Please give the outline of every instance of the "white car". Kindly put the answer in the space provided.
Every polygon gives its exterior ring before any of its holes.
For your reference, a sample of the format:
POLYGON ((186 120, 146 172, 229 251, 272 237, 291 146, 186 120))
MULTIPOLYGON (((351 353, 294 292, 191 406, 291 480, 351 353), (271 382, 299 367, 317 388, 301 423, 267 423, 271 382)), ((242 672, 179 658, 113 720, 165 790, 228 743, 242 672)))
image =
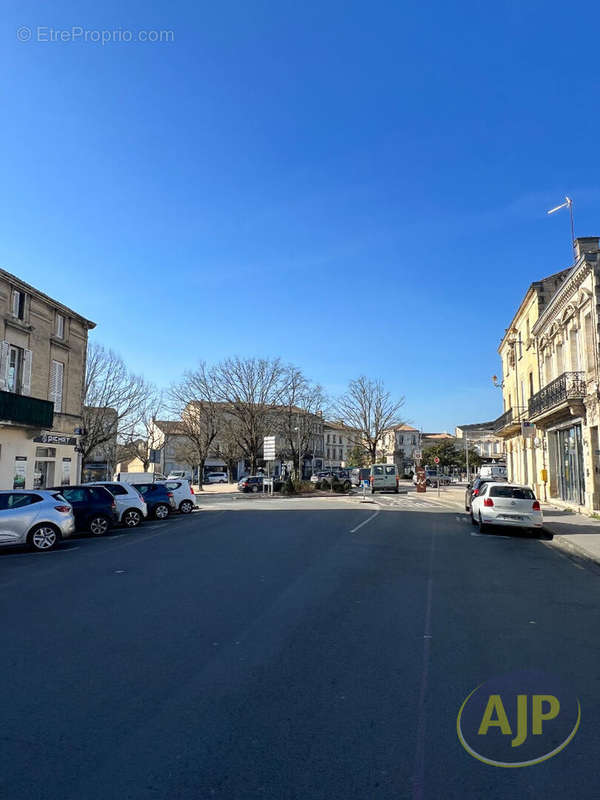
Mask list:
POLYGON ((505 482, 488 482, 483 484, 477 496, 471 499, 471 518, 474 525, 479 525, 480 532, 485 532, 492 526, 506 526, 533 529, 540 529, 543 525, 543 516, 539 502, 531 488, 527 486, 512 484, 505 482))
POLYGON ((196 506, 196 496, 189 482, 185 479, 158 481, 157 483, 163 484, 173 495, 175 506, 182 514, 190 514, 196 506))
POLYGON ((147 505, 143 497, 137 489, 132 485, 124 482, 116 481, 113 482, 103 481, 89 483, 89 485, 104 486, 114 496, 120 523, 127 527, 132 528, 138 527, 143 520, 147 518, 148 514, 147 505))
POLYGON ((210 484, 221 484, 228 483, 228 476, 226 472, 212 472, 206 474, 205 479, 205 483, 210 484))

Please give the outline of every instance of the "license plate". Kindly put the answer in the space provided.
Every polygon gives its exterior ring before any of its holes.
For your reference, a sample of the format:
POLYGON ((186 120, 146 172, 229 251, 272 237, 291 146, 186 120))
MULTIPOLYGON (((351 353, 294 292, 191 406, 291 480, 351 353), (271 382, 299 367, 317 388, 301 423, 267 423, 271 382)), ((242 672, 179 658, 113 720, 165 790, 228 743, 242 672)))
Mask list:
POLYGON ((506 514, 502 515, 502 518, 507 519, 522 520, 524 516, 520 515, 509 514, 506 514))

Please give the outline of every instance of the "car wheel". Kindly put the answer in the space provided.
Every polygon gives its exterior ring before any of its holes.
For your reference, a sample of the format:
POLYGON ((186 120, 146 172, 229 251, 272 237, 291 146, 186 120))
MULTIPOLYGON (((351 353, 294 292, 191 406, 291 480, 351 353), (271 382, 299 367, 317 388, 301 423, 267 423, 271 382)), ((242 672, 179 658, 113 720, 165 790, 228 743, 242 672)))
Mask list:
POLYGON ((110 527, 110 523, 109 519, 105 516, 101 515, 97 515, 92 517, 89 523, 89 530, 92 535, 97 536, 101 536, 105 535, 108 531, 110 527))
POLYGON ((30 533, 28 537, 28 544, 33 550, 41 552, 53 549, 58 544, 59 538, 58 532, 52 526, 42 524, 35 527, 30 533))
POLYGON ((220 480, 219 483, 225 484, 227 482, 224 480, 220 480))
POLYGON ((394 491, 398 494, 399 493, 399 489, 397 486, 394 491))
POLYGON ((481 513, 479 513, 479 521, 478 519, 479 531, 481 533, 486 533, 488 529, 488 528, 487 524, 483 523, 482 516, 481 518, 481 513))
POLYGON ((343 489, 345 492, 349 491, 351 487, 351 483, 349 481, 345 481, 343 485, 343 489))
POLYGON ((256 493, 260 490, 259 489, 258 485, 254 484, 251 488, 252 493, 256 493))
POLYGON ((186 500, 182 501, 179 507, 179 511, 183 514, 188 514, 192 512, 193 508, 193 503, 189 500, 186 500))
POLYGON ((163 520, 167 518, 169 514, 169 508, 166 504, 158 503, 154 510, 154 515, 156 519, 163 520))
POLYGON ((130 528, 134 528, 139 526, 142 520, 142 515, 140 511, 134 508, 126 510, 122 516, 122 522, 126 527, 130 528))

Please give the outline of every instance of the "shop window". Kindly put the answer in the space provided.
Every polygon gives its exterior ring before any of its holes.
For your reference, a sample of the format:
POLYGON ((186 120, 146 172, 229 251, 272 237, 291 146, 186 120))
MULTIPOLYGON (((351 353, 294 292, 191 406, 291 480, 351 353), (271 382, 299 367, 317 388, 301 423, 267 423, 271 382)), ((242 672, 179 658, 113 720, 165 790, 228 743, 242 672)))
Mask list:
POLYGON ((36 447, 36 452, 35 454, 36 458, 56 458, 56 448, 36 447))

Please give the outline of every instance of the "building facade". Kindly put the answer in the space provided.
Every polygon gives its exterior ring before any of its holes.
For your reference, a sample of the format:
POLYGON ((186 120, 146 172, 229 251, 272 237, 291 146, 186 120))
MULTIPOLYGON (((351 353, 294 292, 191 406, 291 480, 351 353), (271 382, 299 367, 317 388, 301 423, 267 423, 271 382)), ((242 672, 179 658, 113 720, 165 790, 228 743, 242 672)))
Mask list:
POLYGON ((79 480, 80 466, 77 437, 82 425, 81 417, 88 334, 95 324, 6 271, 0 269, 0 323, 2 327, 0 346, 0 488, 37 488, 75 483, 79 480))
POLYGON ((540 372, 538 366, 538 349, 534 333, 534 326, 567 276, 568 269, 531 284, 504 334, 498 349, 502 365, 502 380, 499 385, 502 389, 503 403, 503 413, 494 423, 494 433, 505 442, 507 472, 510 481, 532 486, 540 497, 540 471, 541 466, 540 441, 530 434, 532 429, 523 423, 529 422, 528 401, 540 390, 540 372))
POLYGON ((456 440, 456 446, 459 448, 473 448, 481 458, 484 463, 504 463, 505 459, 504 440, 495 434, 495 419, 494 421, 457 426, 455 430, 456 440))
POLYGON ((576 239, 575 263, 541 313, 532 328, 537 355, 539 389, 528 400, 528 420, 535 425, 536 467, 543 471, 537 482, 543 484, 544 497, 557 503, 592 511, 600 511, 600 445, 599 440, 600 410, 599 406, 600 390, 599 356, 600 340, 599 310, 600 306, 600 254, 598 237, 576 239))
POLYGON ((356 446, 361 446, 362 442, 361 437, 359 432, 341 422, 325 421, 323 425, 324 468, 330 468, 352 466, 349 461, 352 451, 356 446))
POLYGON ((382 440, 382 460, 389 464, 396 464, 401 474, 413 474, 415 462, 415 453, 419 452, 421 446, 419 430, 407 424, 402 424, 392 427, 384 432, 382 440))

